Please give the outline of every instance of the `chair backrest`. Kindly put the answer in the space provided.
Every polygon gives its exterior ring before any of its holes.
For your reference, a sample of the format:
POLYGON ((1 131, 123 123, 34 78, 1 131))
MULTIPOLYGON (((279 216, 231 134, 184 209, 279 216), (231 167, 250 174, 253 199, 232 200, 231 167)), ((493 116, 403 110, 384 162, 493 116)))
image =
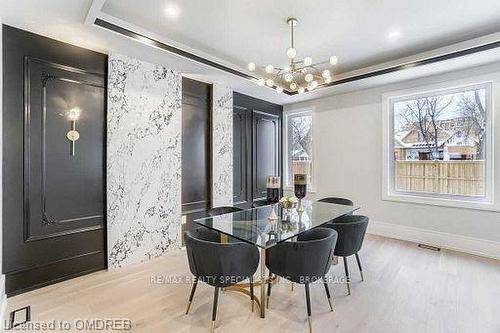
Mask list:
POLYGON ((368 217, 360 215, 346 215, 334 220, 327 225, 338 232, 338 239, 335 247, 334 254, 338 256, 349 256, 355 254, 361 249, 364 238, 369 220, 368 217))
POLYGON ((346 198, 332 197, 327 197, 319 200, 317 201, 322 202, 337 204, 350 206, 354 206, 354 202, 346 198))
POLYGON ((220 243, 220 233, 206 228, 198 228, 184 233, 189 266, 192 274, 208 284, 217 287, 226 287, 240 282, 253 275, 257 268, 259 261, 259 256, 258 249, 253 245, 242 242, 220 243))
POLYGON ((216 207, 209 209, 208 213, 210 216, 214 216, 221 215, 240 211, 244 210, 238 207, 228 206, 219 206, 221 207, 216 207))
POLYGON ((267 265, 273 273, 277 274, 291 281, 298 283, 311 283, 325 276, 330 268, 333 252, 332 250, 335 245, 337 234, 334 230, 326 228, 316 228, 305 232, 299 236, 297 242, 284 242, 270 248, 267 253, 267 265))
POLYGON ((255 208, 263 206, 269 205, 269 203, 267 199, 262 199, 260 200, 259 200, 252 202, 252 208, 255 208))

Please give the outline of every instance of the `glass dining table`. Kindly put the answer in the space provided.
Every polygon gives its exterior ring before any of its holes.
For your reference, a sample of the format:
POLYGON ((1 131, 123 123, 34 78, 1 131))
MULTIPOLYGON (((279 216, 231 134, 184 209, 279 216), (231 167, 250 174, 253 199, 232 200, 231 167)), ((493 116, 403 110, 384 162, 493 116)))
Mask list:
POLYGON ((266 283, 265 270, 266 272, 265 262, 266 250, 284 241, 291 241, 302 233, 313 228, 318 227, 330 221, 351 213, 360 208, 357 207, 306 200, 302 200, 303 212, 296 209, 291 209, 287 211, 281 208, 275 209, 277 214, 278 219, 269 219, 272 209, 271 205, 210 217, 202 218, 193 221, 197 224, 211 229, 221 233, 221 239, 229 239, 229 237, 257 246, 260 251, 260 283, 260 296, 258 304, 260 308, 260 314, 261 318, 265 318, 265 310, 266 298, 265 287, 266 283))

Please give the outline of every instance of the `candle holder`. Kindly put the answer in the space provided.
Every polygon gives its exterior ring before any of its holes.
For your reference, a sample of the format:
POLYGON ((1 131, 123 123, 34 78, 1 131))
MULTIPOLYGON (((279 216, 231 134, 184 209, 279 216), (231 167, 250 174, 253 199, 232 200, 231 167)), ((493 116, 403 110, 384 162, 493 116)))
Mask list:
POLYGON ((276 212, 276 204, 279 200, 281 184, 281 181, 279 176, 268 176, 266 185, 267 191, 267 200, 271 205, 271 209, 270 213, 267 220, 274 221, 278 220, 278 216, 276 212))
POLYGON ((302 198, 306 197, 307 189, 307 175, 305 174, 295 174, 294 177, 294 192, 295 196, 299 199, 297 210, 300 213, 304 211, 304 209, 302 203, 302 198))

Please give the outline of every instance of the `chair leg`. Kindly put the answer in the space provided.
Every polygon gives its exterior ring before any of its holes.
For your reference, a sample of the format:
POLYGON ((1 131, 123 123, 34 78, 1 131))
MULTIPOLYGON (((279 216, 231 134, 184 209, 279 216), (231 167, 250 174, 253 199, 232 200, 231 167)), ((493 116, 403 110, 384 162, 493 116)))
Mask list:
POLYGON ((254 285, 253 276, 252 276, 249 278, 250 282, 250 287, 251 307, 253 313, 254 311, 254 285))
POLYGON ((306 301, 308 317, 309 331, 312 332, 312 326, 311 311, 310 296, 309 285, 307 282, 305 285, 306 301))
POLYGON ((269 308, 269 304, 271 292, 271 287, 272 283, 271 282, 272 274, 270 270, 269 271, 269 275, 267 287, 267 295, 266 304, 266 308, 269 308))
POLYGON ((361 277, 361 281, 365 281, 364 280, 363 272, 360 260, 358 253, 355 254, 355 255, 357 262, 361 277))
POLYGON ((331 310, 333 313, 333 308, 331 300, 331 297, 327 282, 325 278, 322 278, 325 289, 329 304, 331 310))
POLYGON ((343 257, 343 261, 345 270, 346 278, 347 285, 348 295, 351 295, 351 290, 350 281, 349 272, 348 268, 347 257, 343 257))
POLYGON ((214 294, 213 306, 212 321, 212 331, 216 330, 215 329, 215 326, 217 310, 218 301, 219 291, 219 287, 215 287, 214 294))
POLYGON ((192 300, 193 300, 197 285, 198 281, 198 278, 196 277, 195 276, 191 291, 187 307, 186 311, 186 315, 187 315, 190 309, 191 303, 192 305, 192 300))

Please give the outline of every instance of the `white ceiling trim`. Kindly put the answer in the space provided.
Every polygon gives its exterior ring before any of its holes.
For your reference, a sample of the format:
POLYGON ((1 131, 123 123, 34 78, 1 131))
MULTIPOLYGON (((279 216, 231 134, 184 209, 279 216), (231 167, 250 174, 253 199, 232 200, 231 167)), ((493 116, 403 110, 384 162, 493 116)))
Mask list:
MULTIPOLYGON (((92 25, 104 30, 110 31, 94 24, 96 19, 100 19, 149 38, 197 56, 219 64, 239 72, 241 72, 249 76, 255 76, 255 74, 234 64, 189 46, 155 33, 103 12, 102 9, 106 0, 93 0, 92 4, 85 20, 85 24, 92 25)), ((173 52, 163 49, 151 44, 147 39, 140 41, 136 39, 124 36, 137 42, 141 42, 151 47, 156 48, 180 58, 211 68, 227 73, 226 71, 201 63, 195 60, 184 57, 173 52)))

